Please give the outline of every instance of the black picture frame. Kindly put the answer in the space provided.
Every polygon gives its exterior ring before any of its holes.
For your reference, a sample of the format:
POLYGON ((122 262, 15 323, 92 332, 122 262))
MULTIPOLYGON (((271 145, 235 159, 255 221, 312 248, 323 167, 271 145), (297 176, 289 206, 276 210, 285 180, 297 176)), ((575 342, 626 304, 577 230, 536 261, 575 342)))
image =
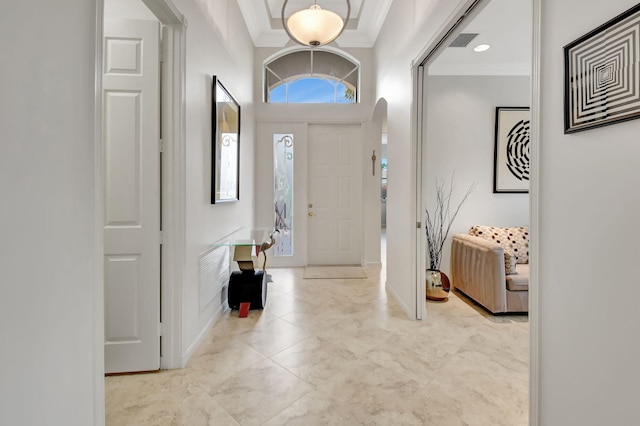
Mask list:
POLYGON ((212 75, 212 161, 211 184, 211 204, 239 201, 240 165, 240 138, 241 106, 215 75, 212 75))
POLYGON ((636 89, 640 84, 639 77, 640 58, 636 54, 637 47, 640 43, 640 35, 637 29, 640 24, 640 3, 574 41, 564 46, 564 133, 568 134, 640 118, 640 91, 636 89))
POLYGON ((493 193, 528 193, 530 184, 530 107, 496 107, 495 122, 493 193))

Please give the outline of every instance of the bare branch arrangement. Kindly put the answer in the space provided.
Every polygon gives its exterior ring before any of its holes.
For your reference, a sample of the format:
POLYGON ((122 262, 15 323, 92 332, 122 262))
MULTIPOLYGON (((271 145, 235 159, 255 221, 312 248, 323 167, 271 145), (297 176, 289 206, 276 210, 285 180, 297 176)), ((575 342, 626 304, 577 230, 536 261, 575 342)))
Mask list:
POLYGON ((452 174, 450 183, 447 190, 444 186, 444 181, 440 181, 436 179, 436 204, 432 214, 427 208, 426 213, 426 233, 429 257, 430 270, 439 271, 443 246, 450 230, 451 226, 461 207, 473 190, 475 184, 472 183, 461 200, 454 209, 451 208, 452 196, 455 187, 453 184, 454 174, 452 174))

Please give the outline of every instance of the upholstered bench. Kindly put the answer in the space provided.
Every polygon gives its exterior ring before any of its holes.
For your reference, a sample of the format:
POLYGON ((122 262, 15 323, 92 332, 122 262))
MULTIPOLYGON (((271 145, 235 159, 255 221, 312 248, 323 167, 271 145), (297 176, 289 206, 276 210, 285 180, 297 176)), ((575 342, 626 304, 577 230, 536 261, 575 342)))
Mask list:
POLYGON ((452 237, 451 268, 451 286, 463 292, 493 313, 516 312, 528 312, 529 260, 529 232, 527 226, 512 227, 472 226, 468 234, 460 234, 452 237))

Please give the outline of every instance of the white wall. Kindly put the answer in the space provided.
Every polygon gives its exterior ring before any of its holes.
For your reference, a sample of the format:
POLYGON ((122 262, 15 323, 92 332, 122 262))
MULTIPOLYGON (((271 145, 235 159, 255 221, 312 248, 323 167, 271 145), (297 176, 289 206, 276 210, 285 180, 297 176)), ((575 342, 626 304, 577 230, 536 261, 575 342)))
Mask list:
POLYGON ((469 186, 474 184, 474 190, 462 207, 451 229, 444 246, 440 269, 449 275, 450 263, 451 236, 460 233, 467 233, 471 225, 516 226, 529 224, 529 194, 493 194, 493 174, 495 130, 495 110, 496 106, 517 107, 530 106, 530 79, 526 76, 429 76, 426 86, 426 148, 427 159, 425 172, 427 185, 425 189, 427 207, 432 211, 435 205, 435 180, 444 181, 447 189, 453 173, 455 188, 452 200, 457 205, 469 186))
POLYGON ((94 324, 95 311, 102 312, 102 295, 95 278, 98 271, 94 221, 94 99, 96 1, 64 0, 53 2, 25 0, 4 4, 0 19, 0 33, 5 41, 0 44, 0 126, 2 130, 0 162, 0 335, 0 425, 43 425, 78 426, 91 425, 103 416, 103 376, 95 368, 102 365, 102 324, 94 324))
POLYGON ((640 201, 638 160, 640 156, 640 121, 636 120, 569 135, 563 134, 563 46, 585 34, 636 4, 635 0, 613 0, 605 2, 586 2, 578 0, 542 0, 541 81, 540 189, 539 284, 540 425, 625 425, 638 424, 640 409, 637 386, 640 381, 640 341, 638 337, 640 288, 636 268, 640 228, 637 224, 640 201))
POLYGON ((387 290, 391 292, 410 317, 415 317, 416 308, 415 261, 412 255, 415 245, 416 232, 415 181, 412 172, 415 163, 411 146, 411 117, 412 93, 411 64, 421 53, 448 18, 464 1, 436 0, 395 0, 376 42, 375 51, 376 81, 376 98, 384 97, 388 103, 388 163, 389 167, 387 213, 387 290))
POLYGON ((188 23, 186 38, 186 202, 187 242, 183 294, 183 362, 188 359, 222 308, 221 303, 214 302, 202 313, 199 309, 199 256, 209 248, 210 244, 241 228, 252 229, 254 200, 254 134, 253 45, 235 0, 174 0, 175 5, 186 18, 188 23), (216 75, 241 105, 240 160, 240 202, 210 205, 211 169, 211 94, 212 75, 216 75))
POLYGON ((148 20, 158 21, 156 17, 141 0, 104 0, 104 19, 125 19, 148 20))
MULTIPOLYGON (((366 264, 378 264, 380 260, 380 225, 379 172, 374 178, 371 173, 371 156, 374 149, 379 153, 381 143, 378 130, 378 136, 373 135, 374 130, 371 122, 374 104, 374 69, 372 49, 342 49, 361 64, 360 89, 360 103, 345 105, 291 104, 270 104, 262 102, 263 65, 265 60, 280 50, 273 48, 257 48, 255 56, 255 75, 254 88, 258 101, 256 116, 261 126, 257 138, 257 146, 256 181, 256 226, 268 228, 273 227, 274 220, 273 205, 273 165, 272 136, 275 128, 283 132, 295 132, 296 146, 307 141, 306 125, 317 123, 362 123, 364 136, 360 150, 362 154, 363 168, 363 231, 362 262, 366 264)), ((294 244, 297 255, 292 258, 282 257, 270 257, 270 264, 274 266, 302 266, 306 264, 306 201, 300 202, 306 195, 306 149, 295 148, 295 184, 298 189, 294 203, 294 230, 296 237, 294 244)))

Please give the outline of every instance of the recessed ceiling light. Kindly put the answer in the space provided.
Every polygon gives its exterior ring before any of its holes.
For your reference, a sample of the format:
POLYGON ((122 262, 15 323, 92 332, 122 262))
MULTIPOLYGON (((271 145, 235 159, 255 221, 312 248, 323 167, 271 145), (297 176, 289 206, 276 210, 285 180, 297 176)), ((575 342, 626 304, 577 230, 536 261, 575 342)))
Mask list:
POLYGON ((481 44, 477 46, 472 49, 476 52, 482 52, 488 50, 490 47, 490 45, 486 44, 481 44))

